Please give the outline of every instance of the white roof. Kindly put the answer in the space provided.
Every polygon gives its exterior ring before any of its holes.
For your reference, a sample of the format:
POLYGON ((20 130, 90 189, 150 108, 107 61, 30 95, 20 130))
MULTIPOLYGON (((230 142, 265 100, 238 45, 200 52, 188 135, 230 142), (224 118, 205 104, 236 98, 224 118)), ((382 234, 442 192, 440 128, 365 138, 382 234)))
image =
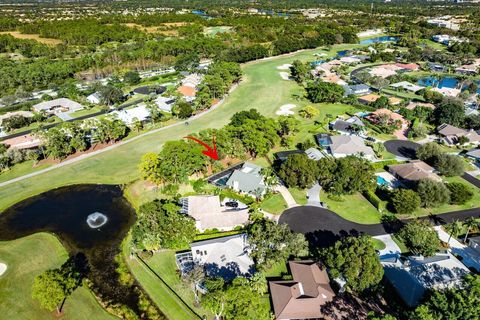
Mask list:
POLYGON ((201 232, 208 229, 230 230, 237 226, 244 225, 249 219, 248 206, 241 209, 235 209, 221 205, 220 197, 217 195, 198 195, 196 196, 190 196, 186 198, 187 205, 186 212, 188 215, 195 219, 197 227, 201 232))
POLYGON ((397 88, 402 88, 409 91, 416 92, 425 88, 425 87, 417 85, 414 84, 407 81, 403 81, 391 85, 392 87, 397 88))
POLYGON ((146 107, 145 105, 140 105, 140 106, 130 109, 126 109, 112 112, 111 114, 116 116, 117 118, 123 122, 128 125, 132 124, 136 121, 143 121, 147 120, 150 116, 150 112, 146 107))
POLYGON ((437 92, 445 96, 449 96, 454 97, 458 96, 461 92, 461 90, 460 89, 450 88, 445 87, 441 88, 436 87, 431 90, 437 92))
POLYGON ((313 160, 317 161, 324 157, 324 156, 321 151, 313 147, 306 150, 305 151, 307 157, 313 160))
POLYGON ((208 240, 204 241, 195 242, 191 244, 191 250, 194 262, 204 266, 206 270, 207 274, 222 274, 222 271, 229 272, 236 269, 240 274, 237 275, 251 274, 254 262, 249 255, 248 249, 247 234, 239 234, 236 235, 208 240))
POLYGON ((340 61, 344 63, 350 64, 351 63, 357 63, 361 62, 361 59, 353 57, 344 57, 340 58, 340 61))
POLYGON ((201 74, 195 73, 191 73, 193 74, 190 74, 183 79, 182 80, 182 85, 187 86, 193 87, 197 87, 201 82, 202 81, 204 76, 201 74))
POLYGON ((67 109, 71 112, 83 109, 85 107, 79 103, 74 101, 67 98, 58 98, 60 99, 56 99, 49 101, 45 101, 37 104, 33 106, 33 109, 38 112, 44 110, 48 111, 49 110, 57 108, 63 108, 67 109))
POLYGON ((336 136, 331 136, 330 138, 332 142, 330 145, 330 149, 333 155, 353 155, 357 154, 362 153, 368 156, 374 157, 375 154, 372 148, 365 145, 363 139, 357 136, 338 135, 336 136))
POLYGON ((384 78, 388 78, 387 77, 397 74, 395 73, 397 72, 391 69, 388 69, 381 67, 375 67, 377 68, 373 68, 369 73, 373 76, 376 76, 384 78))
POLYGON ((173 105, 175 101, 175 98, 173 97, 169 97, 159 96, 155 99, 155 103, 158 107, 160 109, 166 112, 171 112, 172 110, 173 105))

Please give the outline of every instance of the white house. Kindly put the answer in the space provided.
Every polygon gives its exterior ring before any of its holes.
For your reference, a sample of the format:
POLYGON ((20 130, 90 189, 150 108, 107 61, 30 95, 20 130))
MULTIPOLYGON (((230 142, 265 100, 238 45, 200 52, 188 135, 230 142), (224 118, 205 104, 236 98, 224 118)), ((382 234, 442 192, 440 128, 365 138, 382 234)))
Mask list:
POLYGON ((363 139, 357 136, 351 135, 339 135, 330 137, 331 142, 328 147, 330 152, 332 156, 336 158, 340 158, 345 157, 351 155, 358 155, 368 160, 372 161, 376 160, 375 154, 372 148, 365 145, 363 139))
POLYGON ((100 104, 101 101, 101 97, 98 91, 87 96, 86 99, 89 103, 94 104, 100 104))
POLYGON ((33 105, 33 111, 38 112, 44 111, 48 113, 53 114, 69 112, 74 112, 79 110, 84 109, 84 106, 79 103, 74 101, 67 98, 60 98, 49 101, 46 101, 33 105))
POLYGON ((136 107, 131 109, 127 109, 115 111, 111 113, 111 114, 115 116, 124 123, 129 126, 133 124, 137 121, 143 122, 150 118, 150 112, 145 105, 140 105, 136 107))
POLYGON ((155 103, 160 110, 170 113, 172 112, 172 108, 174 104, 175 100, 175 98, 173 97, 169 97, 159 96, 155 99, 155 103))
POLYGON ((249 247, 246 233, 229 236, 191 243, 191 251, 176 254, 176 261, 182 273, 187 272, 194 265, 199 265, 203 266, 206 274, 210 277, 220 277, 229 280, 239 276, 248 276, 254 274, 254 263, 249 254, 249 247))

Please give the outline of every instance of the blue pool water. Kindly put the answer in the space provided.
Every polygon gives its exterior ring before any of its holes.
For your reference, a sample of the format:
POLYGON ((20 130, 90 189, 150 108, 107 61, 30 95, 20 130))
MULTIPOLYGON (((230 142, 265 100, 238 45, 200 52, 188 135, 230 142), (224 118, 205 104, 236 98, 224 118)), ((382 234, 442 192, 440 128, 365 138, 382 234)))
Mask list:
POLYGON ((389 184, 389 182, 387 180, 380 176, 377 176, 377 185, 384 186, 388 186, 389 184))
POLYGON ((356 115, 359 117, 360 117, 362 118, 367 116, 371 113, 369 112, 358 112, 356 115))
POLYGON ((381 37, 377 37, 361 40, 360 43, 362 45, 368 45, 377 43, 396 42, 398 41, 398 37, 388 36, 379 36, 381 37))
POLYGON ((315 60, 317 61, 313 61, 310 63, 312 67, 314 67, 321 64, 327 62, 324 60, 315 60))
MULTIPOLYGON (((459 84, 459 82, 456 78, 452 77, 448 77, 438 78, 431 76, 419 79, 417 83, 422 86, 428 87, 449 88, 458 88, 459 84)), ((477 91, 477 93, 480 93, 480 88, 477 91)), ((480 82, 480 81, 476 82, 478 83, 480 87, 480 82)))
POLYGON ((349 52, 348 50, 341 50, 343 51, 338 51, 337 53, 337 57, 342 57, 346 56, 349 52))

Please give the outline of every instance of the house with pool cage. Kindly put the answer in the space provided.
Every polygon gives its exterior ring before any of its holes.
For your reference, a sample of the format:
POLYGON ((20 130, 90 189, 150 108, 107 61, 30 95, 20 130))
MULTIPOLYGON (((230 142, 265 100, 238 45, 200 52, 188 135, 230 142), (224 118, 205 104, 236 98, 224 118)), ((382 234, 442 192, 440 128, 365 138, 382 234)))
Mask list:
POLYGON ((250 252, 247 237, 244 233, 235 235, 195 242, 191 244, 191 249, 187 251, 176 253, 176 263, 182 275, 187 274, 195 265, 199 265, 203 266, 205 274, 210 277, 221 277, 228 281, 240 276, 248 277, 254 274, 255 270, 253 260, 249 257, 250 252))

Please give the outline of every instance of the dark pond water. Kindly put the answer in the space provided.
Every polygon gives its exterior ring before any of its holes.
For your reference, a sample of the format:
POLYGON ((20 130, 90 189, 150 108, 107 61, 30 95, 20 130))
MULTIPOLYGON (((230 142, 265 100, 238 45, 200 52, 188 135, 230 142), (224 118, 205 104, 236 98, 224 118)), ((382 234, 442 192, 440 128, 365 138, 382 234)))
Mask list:
POLYGON ((57 189, 44 193, 21 202, 11 207, 0 214, 0 240, 12 240, 39 232, 51 232, 58 236, 62 243, 72 255, 82 254, 86 257, 90 271, 88 276, 95 284, 103 297, 131 306, 135 311, 137 298, 132 289, 119 285, 114 258, 120 251, 120 245, 135 220, 135 211, 124 197, 120 186, 92 185, 77 185, 57 189), (91 228, 87 222, 87 217, 94 212, 102 213, 108 220, 99 228, 91 228))

